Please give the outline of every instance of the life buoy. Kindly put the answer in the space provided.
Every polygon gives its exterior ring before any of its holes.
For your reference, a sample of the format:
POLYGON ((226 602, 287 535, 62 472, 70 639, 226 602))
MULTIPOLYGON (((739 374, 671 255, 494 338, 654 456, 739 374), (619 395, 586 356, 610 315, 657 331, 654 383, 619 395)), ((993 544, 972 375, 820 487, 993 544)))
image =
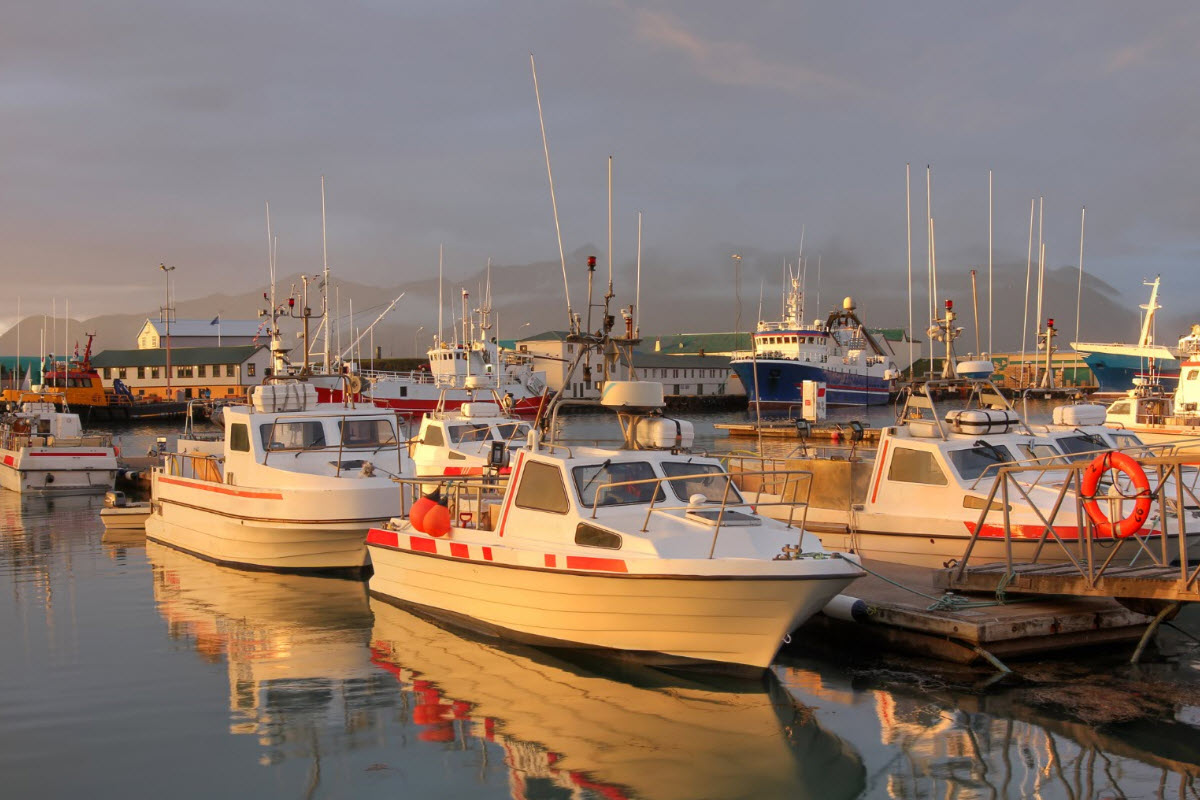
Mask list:
POLYGON ((1142 528, 1148 517, 1151 507, 1151 493, 1147 476, 1138 462, 1124 453, 1109 451, 1098 456, 1084 469, 1080 490, 1084 500, 1083 506, 1101 536, 1127 537, 1142 528), (1095 493, 1101 478, 1109 469, 1117 470, 1127 475, 1136 491, 1133 511, 1118 522, 1111 522, 1100 508, 1095 493))

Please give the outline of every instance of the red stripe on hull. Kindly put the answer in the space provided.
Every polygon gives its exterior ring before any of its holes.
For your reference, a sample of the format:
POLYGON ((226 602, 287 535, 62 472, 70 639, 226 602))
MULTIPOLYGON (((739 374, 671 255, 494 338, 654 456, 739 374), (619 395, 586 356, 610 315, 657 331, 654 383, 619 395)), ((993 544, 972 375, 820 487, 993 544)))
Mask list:
POLYGON ((158 482, 167 484, 176 485, 225 495, 255 499, 283 500, 282 494, 271 492, 261 492, 232 489, 219 484, 204 484, 195 482, 164 477, 160 477, 158 482))
POLYGON ((368 544, 374 544, 393 547, 398 547, 398 536, 397 532, 371 528, 369 531, 366 540, 368 544))

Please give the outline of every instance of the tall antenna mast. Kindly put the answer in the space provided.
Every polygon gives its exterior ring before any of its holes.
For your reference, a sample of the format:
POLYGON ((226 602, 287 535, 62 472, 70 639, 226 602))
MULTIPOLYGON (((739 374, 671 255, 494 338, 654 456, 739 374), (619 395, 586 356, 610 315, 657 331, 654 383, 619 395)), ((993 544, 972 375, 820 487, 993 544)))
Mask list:
POLYGON ((989 356, 993 351, 993 336, 992 332, 993 324, 993 172, 989 168, 989 210, 988 233, 989 246, 988 263, 988 321, 989 345, 988 350, 989 356))
POLYGON ((906 208, 907 230, 908 298, 908 332, 910 357, 909 362, 910 380, 912 377, 913 369, 915 365, 913 320, 912 297, 912 238, 911 215, 911 171, 910 164, 906 162, 906 208))
POLYGON ((931 320, 935 317, 934 312, 936 289, 934 282, 933 251, 933 228, 931 208, 931 166, 927 164, 927 276, 929 295, 929 315, 931 320))
MULTIPOLYGON (((1027 267, 1024 306, 1024 319, 1022 329, 1022 354, 1021 367, 1022 375, 1024 378, 1026 367, 1025 363, 1026 345, 1026 339, 1028 328, 1028 316, 1032 258, 1033 229, 1036 199, 1031 198, 1031 204, 1027 258, 1027 267)), ((1021 381, 1022 389, 1026 385, 1024 380, 1021 381)))
POLYGON ((330 333, 328 293, 329 283, 329 272, 327 256, 326 221, 325 189, 324 178, 322 174, 321 181, 322 244, 323 252, 323 315, 322 324, 324 328, 324 360, 325 372, 328 374, 332 373, 332 353, 330 333))
POLYGON ((635 338, 640 338, 640 313, 641 309, 640 300, 641 267, 642 245, 642 220, 643 214, 639 210, 638 218, 637 268, 635 304, 635 338))
POLYGON ((612 176, 613 156, 609 155, 607 164, 608 194, 608 275, 608 296, 613 296, 613 189, 612 176))
POLYGON ((548 175, 557 239, 564 282, 564 289, 566 297, 569 329, 574 331, 575 325, 575 319, 573 309, 570 301, 569 286, 565 261, 565 253, 563 247, 549 152, 545 128, 534 57, 531 52, 531 68, 537 102, 539 120, 548 175))
POLYGON ((443 325, 444 301, 443 296, 443 252, 444 248, 442 244, 439 244, 439 274, 438 295, 439 299, 438 310, 438 343, 440 348, 444 338, 443 334, 444 330, 443 325))
POLYGON ((1083 270, 1083 257, 1084 237, 1086 213, 1086 207, 1083 207, 1081 213, 1081 225, 1079 259, 1079 274, 1077 292, 1076 323, 1075 330, 1075 342, 1079 342, 1079 337, 1081 310, 1081 301, 1083 270))

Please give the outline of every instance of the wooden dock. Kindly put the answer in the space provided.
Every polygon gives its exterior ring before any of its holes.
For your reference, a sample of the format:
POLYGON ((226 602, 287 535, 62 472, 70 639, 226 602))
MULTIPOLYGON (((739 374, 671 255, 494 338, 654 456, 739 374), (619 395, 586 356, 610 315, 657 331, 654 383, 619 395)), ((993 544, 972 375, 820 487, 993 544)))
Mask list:
POLYGON ((1002 573, 992 575, 989 584, 981 580, 971 589, 981 593, 961 598, 968 604, 962 608, 928 610, 933 601, 944 593, 938 582, 945 571, 864 560, 864 565, 884 578, 869 574, 852 584, 845 592, 866 602, 870 614, 863 622, 846 622, 818 614, 799 631, 799 636, 815 634, 837 636, 878 647, 963 664, 982 661, 1055 654, 1082 647, 1139 641, 1153 618, 1134 611, 1107 597, 1050 597, 997 603, 995 591, 1002 573), (888 582, 885 578, 929 596, 922 596, 888 582))
MULTIPOLYGON (((1180 567, 1166 567, 1154 565, 1120 567, 1110 566, 1091 581, 1073 564, 1013 564, 1005 591, 1046 595, 1067 595, 1145 600, 1200 602, 1200 581, 1187 582, 1182 576, 1180 567)), ((967 591, 993 591, 1010 570, 1005 562, 967 567, 960 576, 957 569, 939 570, 934 577, 934 583, 940 589, 967 591)))
MULTIPOLYGON (((758 438, 760 429, 763 438, 786 439, 800 439, 794 420, 764 420, 759 426, 754 423, 714 423, 714 428, 727 431, 727 435, 732 437, 758 438)), ((810 428, 805 438, 809 440, 849 442, 851 430, 847 425, 841 427, 826 425, 810 428)), ((874 444, 879 440, 880 432, 879 428, 863 428, 863 443, 874 444)))

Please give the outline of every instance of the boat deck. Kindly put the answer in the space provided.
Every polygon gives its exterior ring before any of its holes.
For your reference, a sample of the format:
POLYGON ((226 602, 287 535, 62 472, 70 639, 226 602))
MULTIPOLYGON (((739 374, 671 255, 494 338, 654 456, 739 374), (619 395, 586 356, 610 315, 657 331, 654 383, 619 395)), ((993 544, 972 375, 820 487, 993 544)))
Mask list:
MULTIPOLYGON (((1153 565, 1122 567, 1109 566, 1091 582, 1073 564, 1061 564, 1014 564, 1012 568, 1013 577, 1007 581, 1007 591, 1044 595, 1073 595, 1081 597, 1115 597, 1138 599, 1195 602, 1200 601, 1200 581, 1188 581, 1179 567, 1165 567, 1153 565)), ((967 568, 960 577, 957 569, 939 570, 934 576, 935 585, 943 589, 966 591, 991 591, 1008 572, 1008 566, 1002 562, 967 568)))
POLYGON ((800 636, 826 633, 881 648, 959 663, 971 663, 991 655, 1001 659, 1054 654, 1081 647, 1117 642, 1137 642, 1150 623, 1152 618, 1130 610, 1109 597, 1077 597, 1007 598, 1006 604, 997 604, 995 592, 1002 572, 993 574, 989 584, 980 580, 972 590, 981 593, 963 597, 964 608, 929 610, 934 601, 945 593, 937 584, 944 570, 864 560, 864 565, 880 576, 869 574, 852 584, 846 593, 863 600, 871 611, 865 622, 845 622, 818 614, 798 632, 800 636))

